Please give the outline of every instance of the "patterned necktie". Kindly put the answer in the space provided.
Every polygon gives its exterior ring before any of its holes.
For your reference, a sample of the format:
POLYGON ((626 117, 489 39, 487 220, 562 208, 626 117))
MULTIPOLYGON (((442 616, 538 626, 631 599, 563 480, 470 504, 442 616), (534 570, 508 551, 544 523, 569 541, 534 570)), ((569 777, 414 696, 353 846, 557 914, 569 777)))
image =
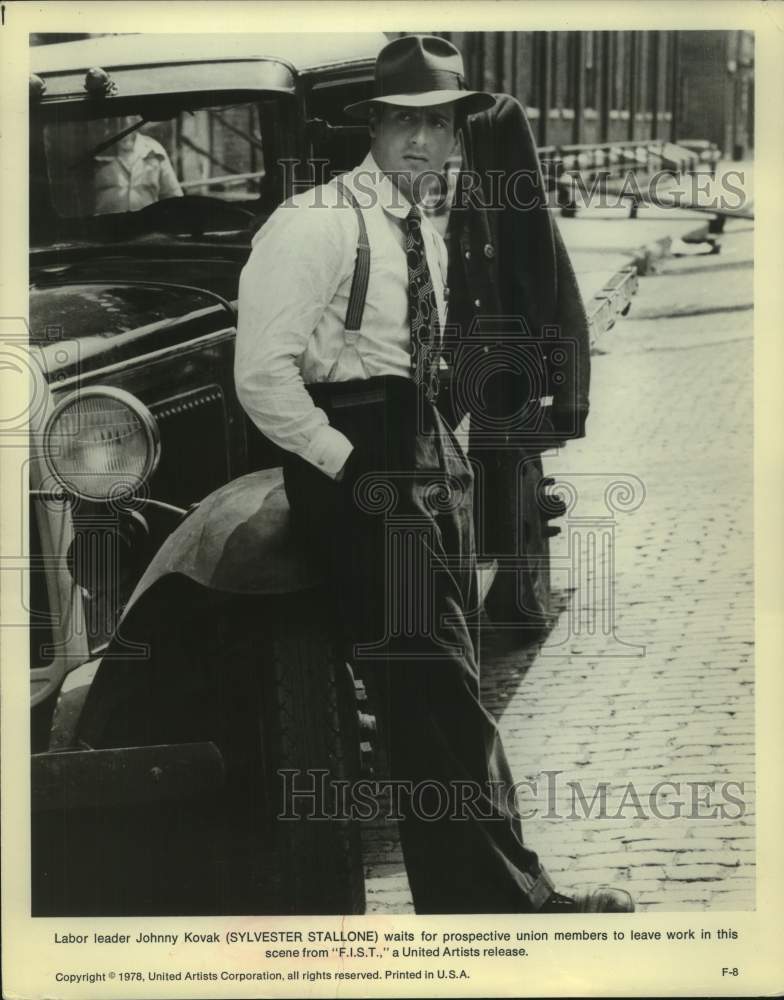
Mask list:
POLYGON ((419 210, 413 205, 406 219, 406 253, 408 269, 409 309, 409 318, 411 337, 411 373, 415 384, 424 386, 426 398, 431 402, 436 402, 439 386, 438 372, 439 362, 438 345, 440 338, 440 329, 436 297, 426 257, 419 210))

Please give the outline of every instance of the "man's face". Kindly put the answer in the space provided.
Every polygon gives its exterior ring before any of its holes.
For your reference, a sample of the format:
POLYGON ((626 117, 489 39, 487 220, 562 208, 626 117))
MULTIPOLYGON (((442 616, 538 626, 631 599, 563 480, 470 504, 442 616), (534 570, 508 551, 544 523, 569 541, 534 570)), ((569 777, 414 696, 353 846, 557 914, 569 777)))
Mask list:
POLYGON ((372 108, 370 121, 371 151, 377 164, 384 172, 389 174, 407 199, 413 201, 423 194, 429 185, 424 183, 428 175, 440 174, 455 142, 453 104, 443 104, 421 108, 412 108, 394 105, 382 105, 372 108))

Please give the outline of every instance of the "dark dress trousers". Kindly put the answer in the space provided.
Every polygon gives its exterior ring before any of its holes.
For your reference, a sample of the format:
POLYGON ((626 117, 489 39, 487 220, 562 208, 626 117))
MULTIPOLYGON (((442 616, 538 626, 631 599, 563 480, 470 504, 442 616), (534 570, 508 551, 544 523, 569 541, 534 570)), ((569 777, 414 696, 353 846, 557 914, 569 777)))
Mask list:
POLYGON ((391 777, 413 791, 402 798, 401 842, 417 913, 530 912, 540 908, 553 889, 535 854, 523 845, 520 823, 508 794, 513 782, 495 722, 479 703, 479 669, 470 631, 478 610, 472 511, 473 472, 448 424, 410 379, 384 375, 367 380, 309 386, 312 396, 354 446, 341 481, 333 481, 296 455, 288 455, 283 471, 295 526, 324 563, 351 660, 366 673, 382 673, 388 692, 391 777), (444 807, 444 795, 473 799, 469 807, 455 811, 444 807))

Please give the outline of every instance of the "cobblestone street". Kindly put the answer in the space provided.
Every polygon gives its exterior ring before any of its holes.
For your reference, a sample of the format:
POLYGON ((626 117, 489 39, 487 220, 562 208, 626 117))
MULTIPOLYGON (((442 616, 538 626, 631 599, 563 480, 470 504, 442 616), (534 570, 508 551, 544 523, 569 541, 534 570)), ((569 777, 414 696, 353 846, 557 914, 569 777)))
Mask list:
MULTIPOLYGON (((608 884, 630 889, 640 910, 740 910, 754 907, 754 607, 752 500, 752 385, 753 223, 728 220, 718 255, 666 258, 655 273, 642 278, 629 316, 600 338, 594 349, 590 415, 586 438, 544 458, 545 473, 555 477, 571 507, 551 548, 557 624, 540 649, 524 650, 488 645, 483 654, 483 698, 499 721, 515 779, 530 784, 521 798, 525 837, 562 890, 608 884)), ((407 880, 392 827, 366 829, 369 912, 412 912, 407 880)))

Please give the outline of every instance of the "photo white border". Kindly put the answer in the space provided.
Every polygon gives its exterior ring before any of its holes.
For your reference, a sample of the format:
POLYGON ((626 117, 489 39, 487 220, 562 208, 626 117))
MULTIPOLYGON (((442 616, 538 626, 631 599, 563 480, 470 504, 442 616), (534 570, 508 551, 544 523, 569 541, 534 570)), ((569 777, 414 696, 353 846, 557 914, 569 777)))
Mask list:
MULTIPOLYGON (((784 342, 784 217, 781 174, 784 163, 784 6, 779 2, 558 2, 200 3, 27 3, 3 2, 5 23, 0 29, 0 219, 0 322, 6 337, 11 317, 27 316, 27 118, 28 32, 126 31, 201 32, 233 32, 384 30, 755 30, 755 136, 755 392, 754 489, 756 590, 758 875, 755 912, 639 913, 622 921, 637 928, 736 927, 741 937, 735 945, 714 941, 672 946, 630 943, 602 946, 540 943, 523 962, 486 962, 472 979, 432 983, 431 996, 759 995, 784 989, 784 950, 781 946, 784 803, 781 760, 782 656, 782 497, 784 493, 784 465, 782 457, 784 342), (719 974, 724 965, 740 965, 743 975, 733 979, 719 974)), ((23 629, 0 629, 2 716, 2 912, 4 996, 11 997, 214 997, 371 995, 363 982, 293 983, 280 990, 215 983, 151 983, 119 993, 117 982, 56 989, 51 973, 63 960, 62 947, 51 943, 57 929, 227 929, 231 927, 444 928, 458 924, 513 929, 522 918, 383 916, 335 918, 136 918, 56 920, 30 917, 29 764, 29 704, 27 635, 23 629)), ((26 447, 0 447, 1 510, 0 557, 19 554, 20 498, 18 488, 26 447)), ((165 953, 93 950, 88 964, 91 969, 167 967, 165 953)), ((254 965, 252 954, 204 946, 197 960, 206 967, 254 965)), ((424 996, 423 981, 381 983, 377 996, 424 996)), ((578 923, 593 928, 619 927, 617 916, 593 916, 578 923)), ((574 919, 536 919, 536 928, 576 927, 574 919)), ((0 586, 0 621, 13 596, 0 586)), ((0 393, 15 381, 7 372, 0 372, 0 393)))

